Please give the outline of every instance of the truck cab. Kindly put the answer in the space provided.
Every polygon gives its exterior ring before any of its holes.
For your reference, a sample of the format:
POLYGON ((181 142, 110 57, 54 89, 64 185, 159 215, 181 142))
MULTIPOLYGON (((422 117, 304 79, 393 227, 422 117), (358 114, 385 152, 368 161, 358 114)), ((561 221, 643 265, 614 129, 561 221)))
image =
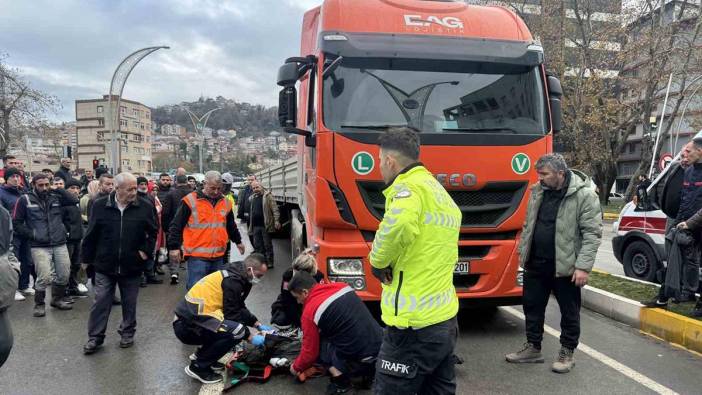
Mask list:
POLYGON ((537 180, 532 164, 542 155, 551 152, 553 134, 561 129, 561 88, 559 80, 545 72, 543 48, 534 40, 521 18, 504 7, 478 7, 459 2, 407 0, 325 0, 322 5, 307 12, 303 18, 300 56, 288 58, 279 71, 279 121, 286 132, 298 134, 298 158, 284 166, 294 166, 298 174, 282 178, 298 185, 293 192, 287 186, 275 197, 289 209, 294 253, 306 246, 317 248, 320 268, 331 281, 347 281, 365 300, 379 300, 381 285, 371 274, 367 258, 376 230, 384 214, 383 183, 378 164, 378 136, 390 127, 408 126, 419 130, 421 145, 420 160, 445 188, 463 212, 454 283, 460 299, 490 299, 497 304, 518 304, 522 293, 516 249, 525 215, 529 185, 537 180))

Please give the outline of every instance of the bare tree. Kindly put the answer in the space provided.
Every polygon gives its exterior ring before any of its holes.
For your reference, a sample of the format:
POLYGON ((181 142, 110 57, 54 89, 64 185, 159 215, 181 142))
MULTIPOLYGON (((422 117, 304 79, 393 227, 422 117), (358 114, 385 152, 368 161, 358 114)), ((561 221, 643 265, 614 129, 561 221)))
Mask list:
POLYGON ((11 141, 12 129, 20 125, 28 125, 35 124, 41 121, 46 113, 50 111, 54 112, 61 108, 56 97, 32 88, 29 82, 21 76, 21 70, 7 66, 6 60, 8 56, 0 53, 0 156, 4 156, 11 141))

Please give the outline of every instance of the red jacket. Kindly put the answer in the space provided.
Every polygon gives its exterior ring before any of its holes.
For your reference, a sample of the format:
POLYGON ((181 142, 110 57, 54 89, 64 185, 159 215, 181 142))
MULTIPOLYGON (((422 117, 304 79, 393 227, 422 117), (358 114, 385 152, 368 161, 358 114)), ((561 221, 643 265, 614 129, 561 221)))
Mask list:
POLYGON ((328 284, 317 284, 311 289, 303 307, 301 322, 303 337, 301 352, 293 364, 293 369, 298 372, 302 372, 311 366, 318 360, 321 336, 333 346, 336 354, 343 359, 360 360, 368 356, 376 356, 382 342, 382 330, 362 301, 356 294, 351 287, 344 283, 332 283, 328 284))
POLYGON ((345 288, 349 288, 347 284, 339 282, 315 286, 311 289, 303 307, 303 311, 301 319, 301 328, 303 332, 303 337, 302 346, 300 354, 296 359, 293 365, 293 369, 298 372, 302 372, 314 364, 317 360, 319 353, 319 341, 320 343, 319 329, 314 320, 314 318, 321 304, 325 302, 330 297, 345 288))

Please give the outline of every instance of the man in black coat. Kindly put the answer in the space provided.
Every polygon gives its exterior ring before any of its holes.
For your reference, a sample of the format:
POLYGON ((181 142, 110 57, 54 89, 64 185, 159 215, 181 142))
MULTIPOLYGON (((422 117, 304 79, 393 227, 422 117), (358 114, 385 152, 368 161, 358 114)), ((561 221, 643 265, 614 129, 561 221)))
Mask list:
POLYGON ((67 183, 69 179, 70 179, 74 178, 72 177, 70 168, 72 164, 72 162, 71 158, 62 158, 61 161, 61 165, 60 167, 54 174, 55 177, 58 177, 63 179, 64 183, 67 183))
MULTIPOLYGON (((70 260, 70 272, 66 294, 69 297, 75 296, 78 297, 86 297, 88 292, 80 292, 78 289, 78 274, 80 270, 80 246, 83 235, 83 230, 81 214, 79 203, 74 204, 61 207, 62 212, 63 222, 67 232, 67 247, 70 260)), ((81 188, 80 181, 71 178, 66 181, 65 189, 78 200, 81 188)))
POLYGON ((175 215, 176 212, 180 205, 181 201, 185 196, 193 191, 193 190, 188 183, 187 177, 183 175, 176 176, 176 186, 169 191, 161 201, 162 207, 162 228, 167 235, 170 228, 170 224, 175 215))
POLYGON ((159 177, 158 186, 158 190, 157 194, 159 201, 163 201, 168 193, 170 192, 172 184, 172 180, 169 174, 165 173, 161 173, 159 177))
POLYGON ((121 336, 120 347, 125 348, 132 346, 136 325, 136 309, 139 286, 145 264, 154 250, 158 228, 155 208, 146 200, 137 196, 137 179, 129 173, 121 173, 115 177, 116 190, 108 196, 97 200, 93 205, 82 249, 83 262, 92 264, 95 270, 95 302, 91 308, 88 324, 89 339, 83 349, 85 354, 93 354, 103 343, 116 286, 119 286, 122 299, 122 322, 118 331, 121 336))

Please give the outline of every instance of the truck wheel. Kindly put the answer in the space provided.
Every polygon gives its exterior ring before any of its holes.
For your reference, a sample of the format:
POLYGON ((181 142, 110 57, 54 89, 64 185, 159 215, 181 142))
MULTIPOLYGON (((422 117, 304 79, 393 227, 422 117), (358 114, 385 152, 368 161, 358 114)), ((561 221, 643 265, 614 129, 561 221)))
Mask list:
POLYGON ((649 282, 655 281, 657 271, 660 264, 654 252, 646 242, 638 240, 631 243, 626 246, 623 257, 624 265, 624 269, 626 276, 649 282))

